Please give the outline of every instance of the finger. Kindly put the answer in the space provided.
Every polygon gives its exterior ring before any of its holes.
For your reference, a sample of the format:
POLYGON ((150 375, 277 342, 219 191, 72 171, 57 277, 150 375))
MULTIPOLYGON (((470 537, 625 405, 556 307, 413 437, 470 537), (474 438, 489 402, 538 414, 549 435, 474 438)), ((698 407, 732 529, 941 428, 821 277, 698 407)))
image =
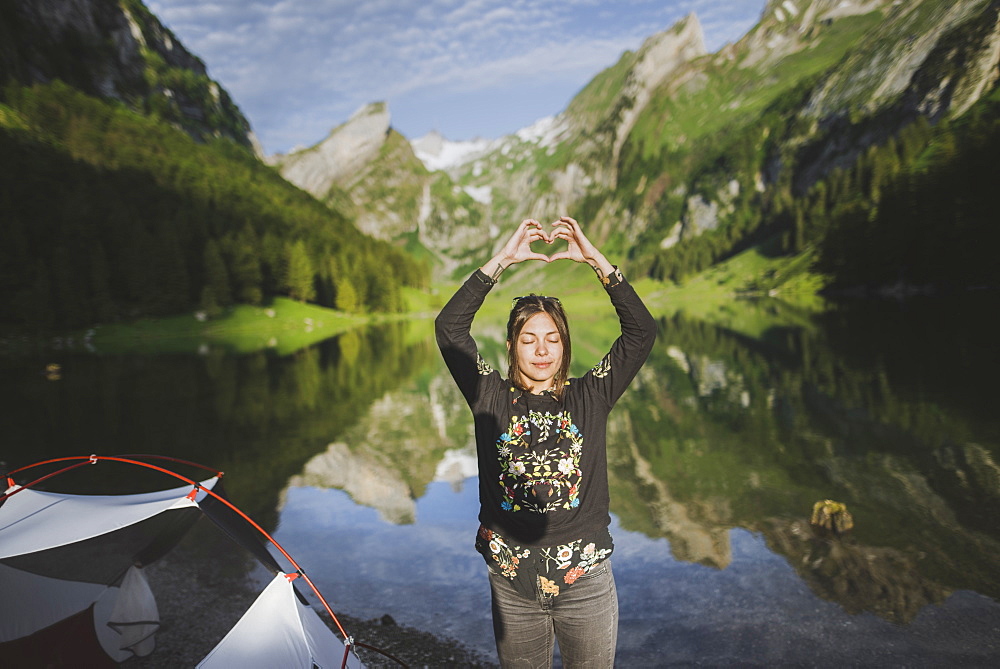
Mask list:
POLYGON ((574 227, 570 222, 560 221, 553 224, 553 228, 555 232, 560 232, 567 235, 573 236, 582 235, 578 227, 574 227))
POLYGON ((551 242, 551 237, 547 231, 539 225, 539 227, 531 230, 531 234, 535 236, 533 240, 543 240, 547 242, 551 242))
POLYGON ((572 259, 572 258, 568 251, 561 251, 548 256, 549 262, 564 259, 572 259))

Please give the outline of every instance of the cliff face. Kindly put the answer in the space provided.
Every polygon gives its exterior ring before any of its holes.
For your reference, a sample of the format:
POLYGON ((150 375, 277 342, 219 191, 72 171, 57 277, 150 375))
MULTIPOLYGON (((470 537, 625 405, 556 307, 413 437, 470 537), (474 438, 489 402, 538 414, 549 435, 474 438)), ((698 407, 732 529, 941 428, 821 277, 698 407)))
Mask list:
POLYGON ((997 84, 1000 74, 1000 1, 960 0, 954 2, 894 3, 885 20, 811 94, 799 113, 810 134, 793 138, 791 142, 802 145, 801 155, 806 156, 795 179, 796 189, 803 191, 834 168, 846 166, 871 145, 882 142, 918 117, 924 117, 934 123, 946 118, 960 116, 997 84), (866 118, 862 123, 856 123, 851 116, 866 118))
POLYGON ((483 203, 457 185, 444 172, 430 172, 415 154, 411 143, 391 128, 389 111, 385 103, 374 103, 361 108, 345 123, 332 130, 326 139, 312 147, 269 158, 284 178, 351 217, 363 232, 379 239, 404 242, 410 250, 431 254, 442 273, 452 272, 482 246, 483 203))
POLYGON ((347 122, 333 129, 326 139, 311 148, 299 150, 287 155, 278 155, 269 160, 275 164, 286 179, 320 199, 326 198, 333 185, 346 179, 376 159, 380 150, 385 143, 390 129, 390 115, 385 103, 372 103, 356 111, 347 122))
POLYGON ((740 48, 745 54, 740 67, 751 68, 772 65, 787 56, 809 47, 822 29, 838 20, 853 16, 865 15, 892 4, 895 0, 769 0, 757 25, 740 43, 740 48))
MULTIPOLYGON (((691 14, 670 29, 648 38, 637 53, 635 62, 630 69, 614 107, 600 123, 604 125, 611 123, 614 128, 610 139, 612 165, 618 164, 623 146, 641 113, 647 108, 658 88, 671 79, 680 79, 687 81, 696 71, 690 68, 684 69, 685 65, 698 58, 707 54, 702 27, 695 14, 691 14)), ((617 173, 613 171, 607 175, 608 184, 613 187, 617 180, 617 173)), ((582 133, 599 129, 582 127, 582 133)))
POLYGON ((224 89, 208 77, 204 63, 186 49, 139 0, 6 0, 0 7, 0 82, 13 80, 26 85, 60 80, 91 95, 122 101, 138 111, 157 115, 180 127, 199 140, 224 136, 261 154, 249 123, 224 89))
POLYGON ((887 11, 886 19, 867 40, 851 53, 846 61, 812 94, 804 112, 815 119, 835 116, 852 107, 873 110, 893 102, 906 91, 911 91, 910 110, 928 114, 936 119, 949 110, 960 115, 996 78, 998 38, 995 16, 992 22, 977 21, 975 26, 966 24, 983 11, 984 0, 960 0, 950 3, 893 3, 887 11), (954 66, 949 73, 940 64, 951 59, 954 66), (942 91, 957 88, 957 96, 939 95, 942 91), (955 86, 964 80, 972 85, 955 86), (948 53, 938 53, 943 47, 948 53))

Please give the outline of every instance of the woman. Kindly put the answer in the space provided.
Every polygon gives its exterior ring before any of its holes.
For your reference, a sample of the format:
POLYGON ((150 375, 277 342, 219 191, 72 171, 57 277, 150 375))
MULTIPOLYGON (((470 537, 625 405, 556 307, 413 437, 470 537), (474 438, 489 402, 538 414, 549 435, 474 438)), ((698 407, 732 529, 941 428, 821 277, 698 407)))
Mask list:
POLYGON ((648 356, 655 336, 656 323, 623 276, 585 236, 576 220, 563 216, 548 233, 536 220, 524 220, 501 251, 467 280, 436 318, 436 338, 448 367, 474 414, 479 469, 480 525, 475 547, 487 561, 492 597, 493 623, 500 662, 505 667, 551 667, 556 638, 566 667, 613 667, 619 607, 609 558, 614 547, 608 528, 610 522, 606 451, 606 416, 648 356), (507 325, 508 372, 506 380, 483 360, 470 333, 473 318, 502 271, 513 264, 531 260, 551 261, 566 259, 589 264, 602 282, 620 319, 622 333, 603 360, 579 379, 568 379, 571 334, 559 299, 537 295, 515 298, 507 325), (531 250, 532 242, 550 243, 558 239, 568 241, 567 250, 548 256, 531 250))

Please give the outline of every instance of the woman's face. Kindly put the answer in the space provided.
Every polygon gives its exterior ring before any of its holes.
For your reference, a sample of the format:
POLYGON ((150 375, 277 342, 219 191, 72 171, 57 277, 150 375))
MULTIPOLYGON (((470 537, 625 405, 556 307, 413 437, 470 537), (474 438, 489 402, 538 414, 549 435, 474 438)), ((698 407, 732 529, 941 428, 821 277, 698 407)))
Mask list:
POLYGON ((531 393, 540 393, 552 388, 554 378, 560 368, 563 354, 563 343, 555 323, 549 313, 539 312, 528 318, 516 339, 511 345, 515 346, 517 365, 524 385, 531 393))

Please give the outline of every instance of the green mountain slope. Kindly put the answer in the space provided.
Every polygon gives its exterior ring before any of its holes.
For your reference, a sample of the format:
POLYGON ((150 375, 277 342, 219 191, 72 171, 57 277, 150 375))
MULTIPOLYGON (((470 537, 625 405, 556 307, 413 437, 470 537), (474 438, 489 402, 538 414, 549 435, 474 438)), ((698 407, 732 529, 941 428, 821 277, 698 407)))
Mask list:
POLYGON ((228 101, 228 96, 205 78, 203 65, 171 39, 166 57, 153 42, 159 23, 135 0, 122 3, 88 0, 77 9, 94 12, 82 28, 71 20, 77 14, 54 11, 52 22, 33 21, 25 3, 4 4, 0 17, 2 84, 0 101, 0 293, 3 304, 0 326, 31 332, 44 332, 130 319, 199 310, 209 317, 236 303, 259 304, 281 295, 351 312, 403 310, 403 291, 425 284, 426 266, 391 245, 362 234, 347 214, 334 210, 288 183, 254 155, 244 119, 233 104, 228 114, 191 104, 181 93, 204 92, 211 100, 228 101), (129 39, 145 45, 120 62, 107 53, 107 43, 133 44, 129 39), (40 66, 54 82, 42 84, 21 81, 26 72, 36 72, 40 66), (164 96, 178 101, 184 113, 177 117, 155 101, 164 96), (92 96, 86 92, 99 73, 107 85, 92 96), (123 21, 132 26, 131 38, 101 30, 122 29, 123 21))
MULTIPOLYGON (((977 240, 992 240, 989 150, 996 143, 999 3, 988 0, 849 1, 792 0, 768 3, 757 26, 739 41, 713 54, 699 53, 700 29, 694 16, 651 38, 635 53, 629 52, 585 86, 543 136, 523 133, 497 141, 492 151, 449 172, 463 185, 491 189, 490 220, 514 222, 528 215, 542 220, 571 212, 636 275, 679 282, 750 247, 767 242, 767 254, 803 257, 805 270, 824 274, 828 289, 1000 285, 1000 276, 978 251, 977 240), (906 194, 916 193, 926 208, 905 205, 906 194), (957 232, 947 228, 950 221, 960 222, 957 232)), ((773 276, 756 289, 781 291, 785 279, 773 276)))
POLYGON ((0 81, 12 80, 27 85, 58 79, 90 95, 122 102, 134 109, 180 127, 197 139, 228 138, 249 149, 259 150, 247 120, 226 91, 208 77, 205 64, 179 41, 140 0, 81 0, 70 5, 62 0, 9 0, 0 5, 0 81))

